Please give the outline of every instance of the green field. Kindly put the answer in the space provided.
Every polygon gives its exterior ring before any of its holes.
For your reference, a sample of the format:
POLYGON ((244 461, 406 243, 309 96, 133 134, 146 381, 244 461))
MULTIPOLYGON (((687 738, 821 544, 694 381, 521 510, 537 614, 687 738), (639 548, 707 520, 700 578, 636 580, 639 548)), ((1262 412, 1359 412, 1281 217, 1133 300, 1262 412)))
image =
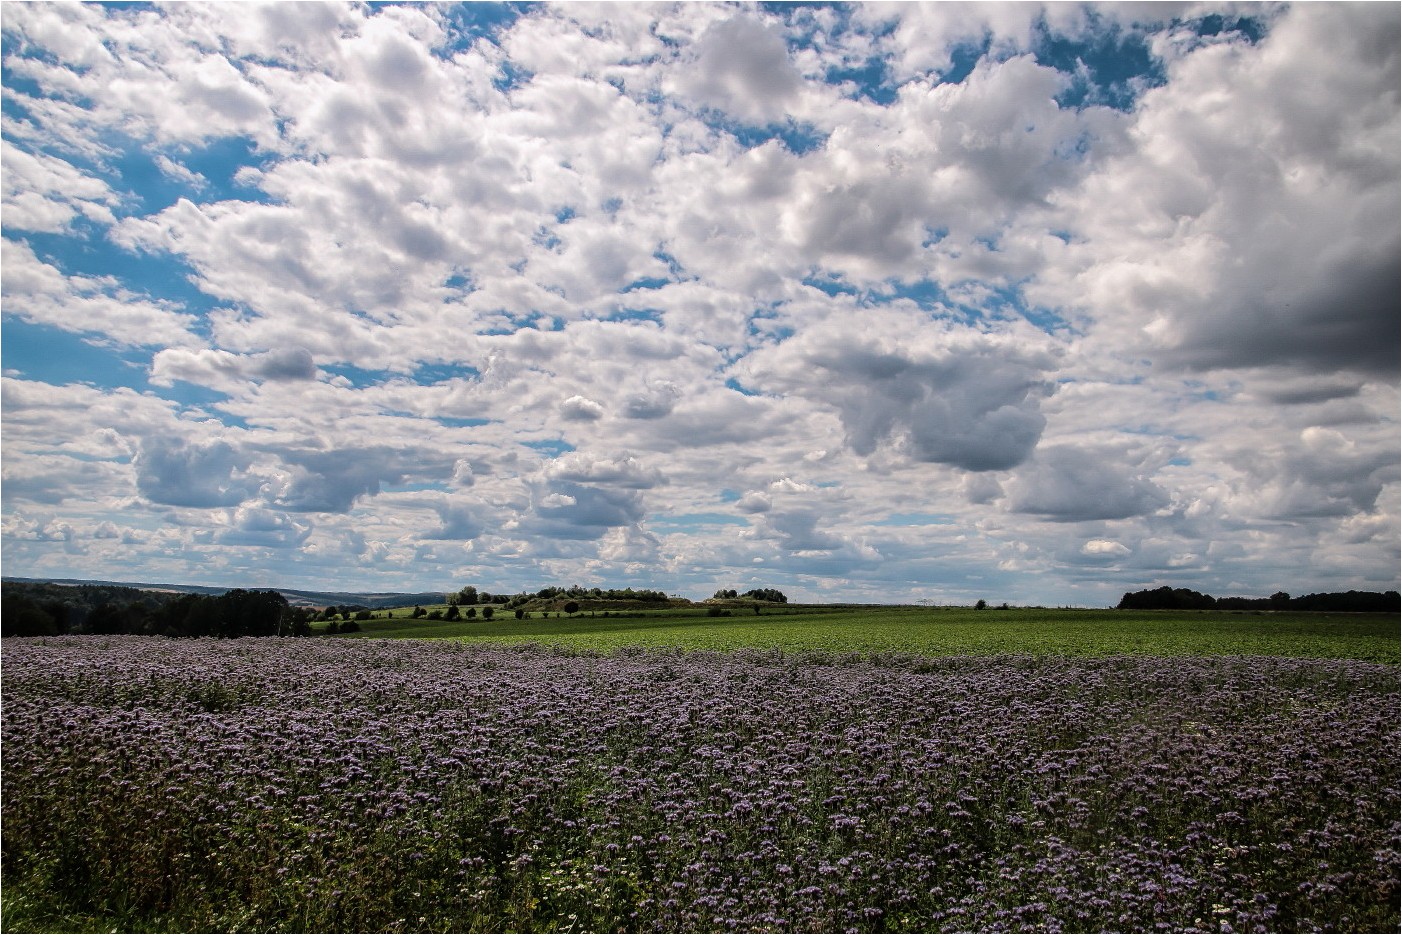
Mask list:
POLYGON ((588 611, 572 617, 535 615, 519 621, 506 611, 491 621, 435 621, 407 619, 408 609, 395 611, 396 619, 361 621, 361 632, 349 638, 449 639, 503 643, 529 642, 607 652, 630 646, 665 647, 693 650, 775 649, 790 652, 949 655, 1029 654, 1033 655, 1102 656, 1122 654, 1179 656, 1250 655, 1356 659, 1397 664, 1402 643, 1397 616, 1382 614, 1266 613, 1209 611, 1135 611, 1031 608, 997 609, 850 606, 766 607, 759 616, 749 606, 734 609, 732 617, 713 618, 697 607, 650 612, 624 611, 625 616, 590 615, 588 611))

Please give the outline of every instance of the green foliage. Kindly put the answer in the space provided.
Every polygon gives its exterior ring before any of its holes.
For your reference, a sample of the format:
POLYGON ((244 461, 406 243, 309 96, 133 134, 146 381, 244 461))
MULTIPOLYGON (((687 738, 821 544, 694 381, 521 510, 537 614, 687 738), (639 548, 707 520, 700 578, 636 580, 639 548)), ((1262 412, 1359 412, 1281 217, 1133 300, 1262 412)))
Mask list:
POLYGON ((1123 654, 1173 656, 1210 655, 1253 655, 1359 659, 1396 664, 1401 641, 1394 615, 1270 614, 1020 608, 1000 609, 889 607, 790 606, 770 609, 763 617, 712 618, 708 607, 633 613, 607 619, 553 615, 526 621, 506 620, 489 626, 473 621, 431 624, 407 619, 373 621, 365 626, 366 634, 384 638, 459 639, 499 642, 535 642, 603 653, 636 646, 725 651, 748 648, 861 654, 906 653, 933 656, 964 655, 1105 656, 1123 654))
POLYGON ((786 595, 776 589, 766 588, 759 588, 744 592, 740 597, 756 600, 765 601, 773 603, 786 604, 788 601, 786 595))
POLYGON ((1188 589, 1164 586, 1157 588, 1125 593, 1117 608, 1124 610, 1212 610, 1279 610, 1375 613, 1396 613, 1402 609, 1402 596, 1397 591, 1379 592, 1355 591, 1310 594, 1295 598, 1282 591, 1274 593, 1268 598, 1215 597, 1188 589))
POLYGON ((309 633, 307 611, 291 609, 283 596, 275 591, 232 590, 220 595, 159 593, 119 587, 5 584, 3 598, 3 636, 37 636, 69 633, 158 635, 181 637, 295 636, 309 633))

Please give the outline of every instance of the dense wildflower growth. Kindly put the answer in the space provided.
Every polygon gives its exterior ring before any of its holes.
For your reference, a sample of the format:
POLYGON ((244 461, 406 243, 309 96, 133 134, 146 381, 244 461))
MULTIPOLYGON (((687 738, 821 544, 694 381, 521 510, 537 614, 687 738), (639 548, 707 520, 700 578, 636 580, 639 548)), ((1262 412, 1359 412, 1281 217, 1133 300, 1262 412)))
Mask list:
POLYGON ((6 640, 3 648, 4 926, 228 931, 941 931, 950 930, 1397 931, 1399 867, 1398 670, 1365 662, 1264 658, 946 658, 636 652, 602 655, 414 641, 184 640, 118 636, 6 640))

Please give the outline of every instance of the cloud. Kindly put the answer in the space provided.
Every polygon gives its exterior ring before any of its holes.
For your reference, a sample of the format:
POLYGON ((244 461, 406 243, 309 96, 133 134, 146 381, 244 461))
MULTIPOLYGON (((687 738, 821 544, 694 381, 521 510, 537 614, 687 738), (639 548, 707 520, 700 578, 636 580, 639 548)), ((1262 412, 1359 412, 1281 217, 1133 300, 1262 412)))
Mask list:
POLYGON ((560 412, 563 419, 574 421, 592 421, 601 418, 604 413, 604 408, 601 404, 579 395, 574 395, 563 401, 560 405, 560 412))
POLYGON ((347 513, 361 498, 378 496, 384 483, 399 484, 411 478, 442 479, 452 475, 452 463, 442 458, 419 459, 412 452, 381 447, 366 447, 331 450, 310 450, 291 448, 278 451, 277 455, 287 468, 286 480, 270 501, 279 508, 296 512, 347 513))
POLYGON ((1034 514, 1056 522, 1123 519, 1148 513, 1167 505, 1169 498, 1167 492, 1143 475, 1132 473, 1116 452, 1063 445, 1045 447, 1006 484, 1012 509, 1016 512, 1034 514))
POLYGON ((311 523, 298 522, 284 513, 255 507, 242 507, 234 511, 232 526, 217 534, 215 541, 220 545, 285 549, 298 547, 306 541, 312 530, 311 523))
POLYGON ((485 22, 420 5, 16 5, 4 15, 4 544, 7 569, 72 576, 418 589, 492 580, 495 590, 557 582, 626 583, 702 595, 742 583, 814 598, 1107 602, 1161 574, 1206 590, 1397 586, 1398 11, 1383 5, 1256 6, 1206 21, 1213 8, 1015 4, 697 5, 522 7, 485 22))
POLYGON ((1080 550, 1081 554, 1094 560, 1112 561, 1120 559, 1131 554, 1133 550, 1116 540, 1098 539, 1086 540, 1080 550))
POLYGON ((116 222, 112 210, 118 204, 118 197, 103 180, 84 173, 66 161, 43 153, 25 152, 6 140, 0 147, 0 166, 4 172, 3 202, 6 229, 60 234, 81 218, 108 225, 116 222))
POLYGON ((969 330, 933 327, 911 318, 874 324, 860 338, 835 328, 818 326, 770 351, 752 354, 750 366, 760 386, 817 399, 837 409, 849 445, 858 455, 869 455, 888 440, 906 455, 919 462, 946 464, 971 471, 1006 470, 1024 461, 1036 446, 1046 421, 1037 407, 1051 391, 1042 374, 1052 366, 1052 359, 1006 339, 969 330))
POLYGON ((135 459, 137 489, 151 503, 181 507, 207 508, 236 506, 255 496, 260 488, 260 481, 247 473, 252 458, 226 442, 190 443, 158 438, 146 438, 135 459))
POLYGON ((791 63, 783 36, 777 28, 744 14, 711 24, 693 46, 694 59, 685 69, 679 83, 683 92, 695 101, 722 111, 741 121, 763 123, 783 120, 786 104, 797 96, 802 84, 800 75, 791 63))
POLYGON ((6 314, 16 315, 28 321, 82 334, 96 334, 120 344, 132 346, 189 346, 197 341, 189 330, 196 316, 178 311, 171 303, 156 301, 128 290, 113 277, 66 276, 56 267, 41 260, 27 242, 6 239, 3 253, 3 295, 6 314))
POLYGON ((431 532, 424 534, 422 538, 432 540, 455 540, 464 541, 476 539, 484 533, 486 527, 479 516, 479 511, 472 505, 460 502, 445 500, 433 506, 441 520, 440 526, 431 532))
POLYGON ((1068 253, 1080 269, 1064 279, 1056 268, 1045 277, 1047 301, 1091 307, 1104 341, 1152 355, 1158 363, 1198 370, 1273 365, 1299 367, 1317 373, 1396 374, 1399 337, 1398 11, 1394 8, 1305 5, 1276 20, 1262 42, 1188 43, 1176 32, 1160 40, 1168 61, 1168 82, 1142 96, 1130 134, 1133 145, 1089 178, 1069 204, 1080 239, 1068 253))
POLYGON ((666 483, 665 479, 658 469, 646 467, 630 454, 611 459, 599 458, 575 452, 564 455, 551 464, 546 473, 553 480, 583 483, 604 484, 633 489, 647 489, 666 483))
POLYGON ((537 490, 534 510, 537 520, 531 528, 538 535, 568 539, 599 539, 609 528, 632 525, 642 520, 646 509, 637 490, 597 487, 564 481, 554 481, 537 490))
POLYGON ((629 419, 659 419, 671 414, 682 392, 675 384, 668 381, 659 381, 643 392, 632 394, 624 399, 623 414, 629 419))
POLYGON ((288 381, 316 379, 317 370, 311 354, 305 348, 285 348, 254 355, 236 354, 215 349, 168 349, 157 352, 151 364, 151 381, 158 385, 169 385, 176 380, 228 391, 254 380, 288 381))

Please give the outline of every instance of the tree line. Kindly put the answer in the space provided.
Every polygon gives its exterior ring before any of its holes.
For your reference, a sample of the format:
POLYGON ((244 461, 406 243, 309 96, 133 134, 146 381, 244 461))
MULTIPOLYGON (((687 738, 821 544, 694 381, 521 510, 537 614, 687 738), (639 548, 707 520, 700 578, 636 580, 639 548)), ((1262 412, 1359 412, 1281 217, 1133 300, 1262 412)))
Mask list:
POLYGON ((112 586, 81 586, 31 585, 6 582, 0 599, 0 636, 35 636, 77 634, 127 634, 181 637, 309 636, 313 610, 290 606, 284 596, 275 591, 233 589, 221 595, 173 594, 112 586))
POLYGON ((769 588, 759 588, 740 593, 733 589, 725 589, 719 590, 713 595, 712 600, 730 600, 749 599, 784 604, 788 602, 787 596, 778 590, 769 588))
POLYGON ((481 604, 504 604, 510 610, 534 601, 567 600, 594 600, 635 601, 649 603, 666 603, 670 598, 666 593, 658 590, 625 588, 618 589, 585 588, 575 585, 570 587, 547 587, 535 592, 522 591, 515 594, 495 594, 479 590, 474 586, 466 586, 455 593, 446 595, 445 603, 451 606, 471 606, 481 604))
POLYGON ((1345 612, 1402 612, 1402 598, 1397 591, 1377 592, 1351 590, 1346 592, 1316 593, 1294 597, 1282 591, 1265 598, 1226 597, 1218 598, 1189 589, 1164 586, 1157 588, 1125 593, 1116 609, 1137 610, 1255 610, 1345 612))

